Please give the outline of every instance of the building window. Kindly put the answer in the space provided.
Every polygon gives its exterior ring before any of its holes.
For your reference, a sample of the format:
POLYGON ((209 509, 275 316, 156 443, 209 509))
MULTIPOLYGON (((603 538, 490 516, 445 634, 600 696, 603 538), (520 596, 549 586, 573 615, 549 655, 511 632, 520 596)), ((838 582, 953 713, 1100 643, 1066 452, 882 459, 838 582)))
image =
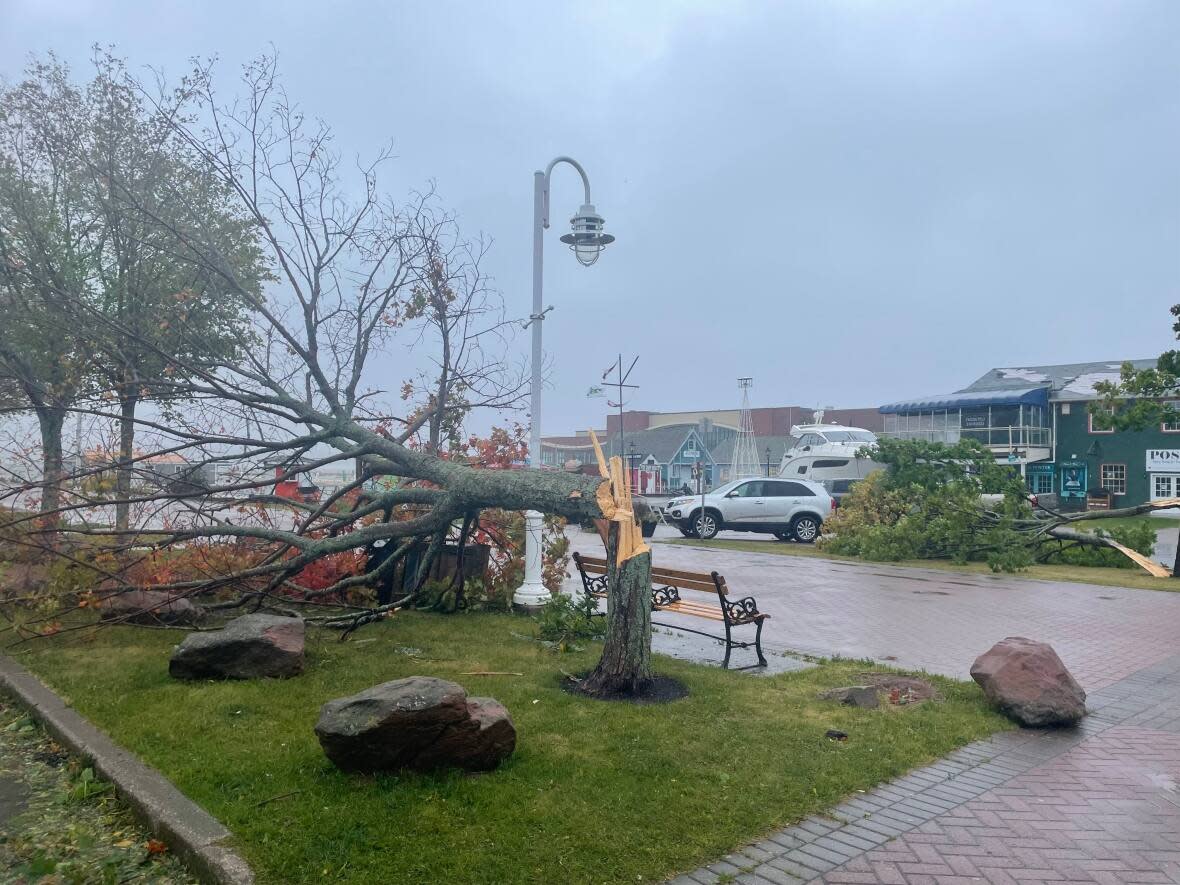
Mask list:
POLYGON ((1101 464, 1100 469, 1100 487, 1108 490, 1114 495, 1126 495, 1126 464, 1101 464))
POLYGON ((1053 493, 1053 476, 1052 472, 1040 472, 1036 473, 1030 473, 1027 478, 1028 486, 1031 493, 1037 495, 1047 495, 1053 493))
MULTIPOLYGON (((1095 427, 1094 422, 1094 414, 1087 409, 1088 432, 1092 434, 1099 434, 1114 433, 1114 428, 1104 429, 1095 427)), ((1102 407, 1101 411, 1108 415, 1114 416, 1114 406, 1110 405, 1102 407)))
POLYGON ((1180 474, 1152 474, 1151 497, 1152 501, 1180 497, 1180 474))
MULTIPOLYGON (((1180 420, 1170 422, 1166 420, 1161 423, 1161 431, 1167 433, 1180 433, 1180 420)), ((1170 407, 1179 414, 1180 412, 1180 402, 1167 402, 1162 405, 1170 407)))

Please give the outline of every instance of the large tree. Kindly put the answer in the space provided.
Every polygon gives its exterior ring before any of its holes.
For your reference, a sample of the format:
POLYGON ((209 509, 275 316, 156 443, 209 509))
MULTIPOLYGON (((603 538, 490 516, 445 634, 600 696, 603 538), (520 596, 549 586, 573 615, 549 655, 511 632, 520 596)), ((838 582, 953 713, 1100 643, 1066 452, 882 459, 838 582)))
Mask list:
MULTIPOLYGON (((83 87, 72 82, 69 70, 54 58, 31 64, 23 81, 0 94, 0 250, 4 260, 0 307, 7 332, 0 356, 7 373, 20 381, 29 407, 39 416, 44 464, 42 510, 48 514, 61 506, 61 433, 65 415, 89 380, 96 392, 111 391, 119 407, 111 416, 119 428, 115 519, 118 529, 129 528, 136 410, 143 399, 156 397, 160 378, 185 366, 193 371, 234 358, 233 348, 241 345, 248 297, 256 298, 264 275, 250 220, 240 212, 223 180, 175 133, 175 123, 191 112, 192 95, 182 90, 161 94, 154 103, 129 81, 121 61, 96 51, 93 78, 83 87), (225 287, 223 276, 181 255, 196 238, 216 249, 220 259, 234 264, 237 289, 225 287)), ((164 395, 159 404, 164 411, 175 402, 164 395)))
POLYGON ((96 54, 94 77, 86 91, 89 129, 74 156, 82 171, 87 204, 101 233, 102 248, 97 265, 99 283, 95 305, 103 321, 95 338, 103 358, 97 361, 117 399, 119 439, 116 479, 116 526, 124 531, 130 526, 130 499, 135 468, 135 416, 142 399, 155 398, 165 407, 175 403, 169 392, 177 370, 196 372, 237 358, 236 348, 250 345, 243 337, 248 303, 256 301, 265 272, 254 242, 251 220, 240 210, 226 184, 188 143, 177 137, 176 125, 192 112, 192 94, 182 90, 161 94, 153 103, 129 81, 122 62, 109 54, 96 54), (199 261, 185 260, 186 244, 198 242, 233 269, 234 285, 227 285, 223 274, 199 261))
POLYGON ((61 506, 63 468, 62 429, 68 412, 84 389, 91 364, 89 351, 80 339, 78 319, 95 286, 100 237, 84 193, 82 172, 72 148, 85 124, 85 102, 61 65, 52 60, 32 65, 24 82, 0 91, 0 329, 0 371, 19 392, 22 406, 37 415, 41 446, 41 513, 56 514, 61 506))
MULTIPOLYGON (((280 478, 317 465, 360 463, 358 479, 320 503, 287 506, 299 513, 290 523, 242 515, 241 492, 254 491, 261 505, 275 476, 243 469, 199 498, 152 494, 151 501, 172 506, 149 530, 155 546, 189 545, 200 540, 246 542, 251 561, 220 573, 166 584, 180 593, 233 588, 238 597, 227 604, 288 602, 292 593, 312 603, 388 579, 413 549, 420 554, 409 592, 383 605, 367 605, 320 620, 349 630, 410 603, 455 526, 468 525, 483 509, 536 510, 581 521, 610 515, 617 527, 635 525, 627 508, 601 506, 615 491, 609 481, 555 471, 483 469, 444 447, 460 414, 513 403, 520 397, 521 380, 500 345, 509 328, 477 271, 479 248, 467 245, 430 192, 394 200, 381 187, 388 149, 349 176, 325 124, 309 122, 282 90, 270 58, 245 69, 245 95, 237 101, 220 101, 208 67, 196 70, 182 83, 181 99, 200 108, 199 117, 168 115, 169 133, 227 188, 236 210, 249 221, 276 278, 263 295, 226 246, 202 226, 173 221, 151 197, 128 188, 119 199, 175 236, 174 261, 249 305, 249 324, 228 326, 225 359, 195 358, 194 331, 182 324, 166 347, 147 329, 95 305, 89 307, 95 328, 116 332, 161 360, 152 395, 186 404, 167 421, 136 415, 133 420, 156 452, 184 453, 194 464, 233 461, 279 465, 280 478), (347 575, 314 590, 300 583, 309 567, 378 542, 394 547, 374 572, 347 575), (367 490, 362 505, 342 506, 370 474, 397 476, 390 488, 367 490), (390 379, 412 379, 390 401, 390 379)), ((587 685, 596 692, 634 691, 650 676, 650 634, 645 625, 650 589, 650 553, 629 558, 612 581, 611 626, 602 666, 587 685)), ((77 534, 101 534, 103 530, 75 525, 77 534)))

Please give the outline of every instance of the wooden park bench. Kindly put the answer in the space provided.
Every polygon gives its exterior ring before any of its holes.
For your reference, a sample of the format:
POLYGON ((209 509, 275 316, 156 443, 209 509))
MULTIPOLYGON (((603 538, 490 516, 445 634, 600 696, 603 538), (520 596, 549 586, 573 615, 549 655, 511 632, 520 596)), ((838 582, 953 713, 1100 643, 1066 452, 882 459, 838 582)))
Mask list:
MULTIPOLYGON (((736 648, 755 648, 759 662, 737 670, 768 665, 760 646, 763 622, 770 616, 758 611, 755 599, 751 596, 730 602, 725 579, 715 571, 707 574, 661 568, 652 566, 652 611, 667 611, 724 623, 725 637, 675 624, 663 624, 653 621, 653 625, 685 631, 723 642, 726 647, 723 666, 728 669, 732 650, 736 648), (755 625, 754 642, 737 641, 732 638, 733 627, 755 625), (716 594, 716 603, 686 599, 681 596, 682 590, 716 594)), ((597 599, 607 599, 607 564, 606 559, 584 556, 575 551, 573 557, 587 595, 597 599)))

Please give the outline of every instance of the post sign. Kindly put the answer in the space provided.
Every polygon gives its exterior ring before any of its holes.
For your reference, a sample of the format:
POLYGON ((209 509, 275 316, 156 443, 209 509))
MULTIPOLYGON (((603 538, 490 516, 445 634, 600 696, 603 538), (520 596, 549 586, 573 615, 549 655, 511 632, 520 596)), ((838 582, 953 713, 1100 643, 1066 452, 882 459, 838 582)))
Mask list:
POLYGON ((1146 454, 1146 471, 1151 472, 1180 472, 1180 449, 1147 449, 1146 454))
POLYGON ((1060 471, 1059 498, 1085 498, 1087 486, 1087 476, 1088 472, 1086 463, 1082 461, 1062 461, 1059 467, 1060 471))

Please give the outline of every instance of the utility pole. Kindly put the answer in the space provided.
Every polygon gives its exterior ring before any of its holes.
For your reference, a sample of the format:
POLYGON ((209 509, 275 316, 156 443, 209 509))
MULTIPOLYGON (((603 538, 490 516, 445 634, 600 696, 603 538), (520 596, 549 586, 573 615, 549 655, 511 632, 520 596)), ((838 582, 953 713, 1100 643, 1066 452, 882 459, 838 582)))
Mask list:
POLYGON ((624 373, 623 368, 623 357, 619 353, 616 363, 606 369, 602 375, 602 380, 609 386, 617 389, 617 402, 608 401, 608 406, 617 407, 619 415, 619 437, 618 452, 621 457, 626 458, 624 429, 623 424, 625 389, 638 389, 639 385, 626 383, 639 358, 638 354, 624 373), (612 371, 616 373, 616 381, 606 381, 612 371))

